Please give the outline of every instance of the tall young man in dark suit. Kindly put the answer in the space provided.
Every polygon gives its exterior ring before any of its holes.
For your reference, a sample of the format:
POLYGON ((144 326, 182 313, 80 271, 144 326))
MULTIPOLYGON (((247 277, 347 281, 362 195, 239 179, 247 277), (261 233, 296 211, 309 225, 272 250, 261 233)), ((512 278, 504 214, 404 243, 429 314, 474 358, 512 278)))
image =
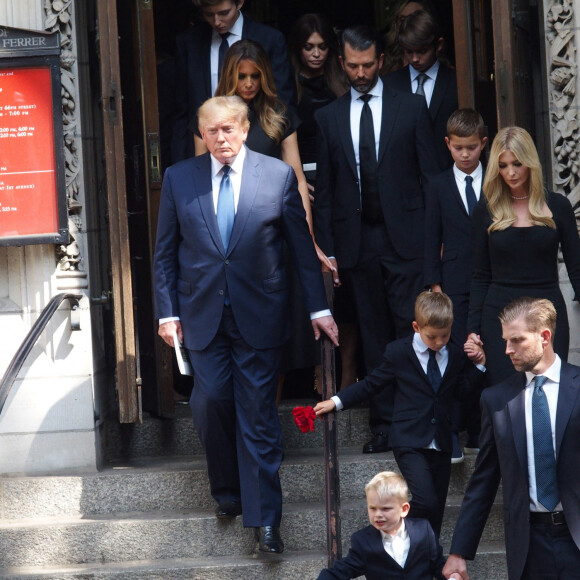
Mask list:
POLYGON ((508 575, 510 580, 573 580, 580 577, 580 489, 578 483, 578 467, 580 463, 580 368, 563 362, 554 352, 553 343, 556 321, 556 311, 550 300, 522 297, 507 305, 500 315, 507 354, 518 372, 502 383, 484 390, 481 398, 482 420, 479 455, 467 488, 455 530, 444 574, 460 573, 464 580, 469 580, 464 559, 474 559, 481 535, 501 479, 503 491, 504 521, 508 575))
POLYGON ((413 13, 405 18, 400 29, 399 40, 403 53, 409 64, 401 69, 388 75, 383 79, 386 85, 398 90, 408 93, 422 94, 426 100, 433 125, 437 154, 443 167, 450 167, 453 161, 445 144, 446 126, 449 117, 458 107, 456 72, 437 59, 445 40, 439 36, 439 27, 433 15, 426 11, 421 10, 413 13))
MULTIPOLYGON (((434 149, 431 123, 424 98, 387 89, 378 77, 383 58, 380 38, 374 30, 360 26, 344 30, 341 45, 341 64, 349 79, 352 90, 315 114, 319 129, 318 156, 314 211, 316 240, 321 249, 335 260, 334 282, 339 285, 341 276, 350 278, 360 328, 367 373, 379 365, 386 343, 411 332, 415 298, 423 286, 424 222, 425 211, 424 190, 429 178, 440 171, 434 149)), ((388 433, 392 403, 382 395, 371 404, 371 428, 375 437, 363 447, 364 452, 388 451, 388 433)))
POLYGON ((242 39, 249 39, 260 43, 267 53, 271 63, 278 96, 287 104, 294 105, 296 98, 296 89, 287 53, 285 37, 278 30, 254 21, 241 12, 245 0, 193 0, 205 21, 186 31, 177 38, 175 94, 177 108, 171 148, 172 163, 194 156, 193 132, 197 129, 197 111, 203 102, 214 95, 219 79, 220 60, 229 46, 242 39))
POLYGON ((175 334, 189 351, 196 378, 191 400, 195 426, 205 449, 212 495, 217 502, 216 517, 232 518, 243 513, 244 526, 256 528, 261 551, 280 552, 284 549, 279 532, 282 498, 278 472, 282 456, 281 431, 275 401, 282 347, 289 335, 288 294, 283 253, 283 239, 293 255, 316 338, 325 331, 337 345, 337 329, 328 309, 320 269, 292 168, 279 160, 249 151, 244 145, 249 126, 247 105, 238 97, 215 97, 204 104, 199 111, 199 129, 209 153, 169 166, 164 177, 159 214, 154 267, 156 309, 161 337, 173 347, 175 334))

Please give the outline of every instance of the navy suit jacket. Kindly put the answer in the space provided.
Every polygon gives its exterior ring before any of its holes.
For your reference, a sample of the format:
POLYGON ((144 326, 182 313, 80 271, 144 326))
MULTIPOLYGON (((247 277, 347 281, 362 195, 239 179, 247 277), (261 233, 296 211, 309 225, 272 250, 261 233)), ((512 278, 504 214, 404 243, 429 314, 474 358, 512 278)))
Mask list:
POLYGON ((184 345, 189 349, 202 351, 211 341, 219 328, 227 288, 233 314, 242 337, 252 348, 265 349, 280 347, 289 336, 288 291, 282 244, 285 239, 295 260, 308 311, 313 312, 328 308, 319 264, 292 168, 279 160, 246 150, 238 207, 228 249, 224 249, 219 231, 212 196, 210 153, 180 162, 168 168, 164 177, 159 213, 154 268, 156 318, 179 316, 184 331, 184 345))
POLYGON ((413 348, 413 335, 392 342, 387 345, 380 365, 362 380, 348 387, 337 394, 345 408, 349 408, 379 393, 384 389, 394 390, 393 418, 389 434, 389 444, 393 447, 425 448, 435 439, 443 452, 452 453, 452 428, 450 419, 451 401, 454 396, 460 399, 479 396, 484 374, 470 361, 463 351, 451 343, 447 345, 449 356, 447 365, 439 390, 435 392, 413 348))
MULTIPOLYGON (((398 255, 406 261, 424 257, 424 223, 425 211, 424 188, 429 179, 442 171, 435 156, 431 123, 424 98, 407 94, 384 87, 382 117, 378 158, 379 194, 383 213, 390 241, 398 255)), ((315 116, 318 126, 318 154, 314 209, 316 242, 327 255, 336 257, 339 268, 353 268, 358 261, 361 233, 361 194, 350 125, 351 91, 316 112, 315 116)))
MULTIPOLYGON (((449 553, 459 554, 468 559, 473 559, 484 527, 501 479, 502 480, 505 538, 509 580, 520 580, 528 554, 530 533, 529 510, 530 506, 524 401, 525 373, 517 373, 502 383, 484 390, 481 399, 482 415, 479 452, 473 473, 468 484, 449 553)), ((578 482, 578 468, 580 461, 580 367, 562 362, 556 417, 556 457, 558 490, 569 529, 576 545, 580 550, 580 486, 578 482)))
POLYGON ((410 546, 405 566, 401 567, 385 550, 380 532, 374 527, 369 525, 351 536, 351 547, 347 556, 335 562, 331 569, 322 570, 317 580, 330 580, 334 579, 345 580, 358 577, 363 575, 369 580, 430 580, 434 577, 438 580, 443 580, 442 569, 446 560, 443 556, 441 547, 438 543, 427 519, 418 519, 406 518, 405 522, 410 540, 410 546))
MULTIPOLYGON (((429 106, 429 112, 432 119, 437 151, 443 168, 451 166, 453 162, 452 158, 444 140, 446 133, 447 122, 451 114, 458 109, 457 83, 455 70, 441 63, 440 64, 432 96, 429 106)), ((387 75, 383 79, 385 84, 395 89, 408 93, 412 93, 409 65, 387 75)))
POLYGON ((472 228, 471 219, 463 202, 451 167, 436 177, 430 185, 427 197, 425 231, 425 252, 424 275, 425 285, 440 284, 447 295, 469 294, 471 285, 472 259, 471 246, 472 228), (440 252, 443 245, 443 253, 440 252))
MULTIPOLYGON (((210 53, 212 34, 212 28, 204 22, 180 34, 176 40, 176 113, 171 150, 173 163, 194 156, 193 130, 197 129, 197 111, 206 100, 212 97, 211 85, 210 53)), ((243 18, 242 39, 249 39, 260 43, 266 52, 270 61, 276 86, 277 94, 286 104, 294 105, 296 101, 296 87, 288 57, 285 36, 276 29, 254 21, 244 14, 243 18)))

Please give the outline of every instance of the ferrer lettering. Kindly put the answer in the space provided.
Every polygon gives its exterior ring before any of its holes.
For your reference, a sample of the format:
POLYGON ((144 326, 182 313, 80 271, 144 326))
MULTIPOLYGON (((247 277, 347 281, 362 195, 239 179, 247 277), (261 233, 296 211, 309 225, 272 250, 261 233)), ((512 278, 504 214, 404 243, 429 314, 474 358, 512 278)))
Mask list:
POLYGON ((46 39, 41 37, 36 38, 3 38, 1 42, 3 48, 18 48, 37 47, 46 46, 46 39))

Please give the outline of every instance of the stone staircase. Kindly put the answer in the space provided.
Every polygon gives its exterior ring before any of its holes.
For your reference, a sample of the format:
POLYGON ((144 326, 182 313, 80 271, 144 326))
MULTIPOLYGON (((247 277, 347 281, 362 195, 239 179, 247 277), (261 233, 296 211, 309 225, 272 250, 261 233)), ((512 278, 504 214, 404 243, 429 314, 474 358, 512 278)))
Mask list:
MULTIPOLYGON (((317 422, 317 432, 302 434, 293 423, 291 408, 298 404, 312 404, 312 401, 288 401, 279 406, 285 444, 285 458, 281 470, 284 507, 281 533, 287 549, 281 556, 259 553, 251 530, 243 529, 240 517, 231 522, 218 521, 213 514, 215 505, 210 495, 203 454, 187 408, 180 408, 172 421, 149 418, 141 425, 109 425, 104 432, 107 467, 99 473, 52 477, 7 477, 0 479, 0 579, 80 579, 151 580, 194 579, 199 580, 314 579, 326 564, 326 548, 322 424, 317 422)), ((350 534, 367 524, 364 484, 378 471, 397 468, 392 454, 362 455, 361 446, 369 437, 366 409, 355 409, 339 414, 343 554, 347 552, 350 534)), ((471 579, 507 580, 500 503, 493 508, 476 560, 470 566, 471 579)), ((473 467, 474 457, 466 457, 465 463, 453 467, 447 507, 441 539, 444 549, 448 548, 466 482, 473 467)))

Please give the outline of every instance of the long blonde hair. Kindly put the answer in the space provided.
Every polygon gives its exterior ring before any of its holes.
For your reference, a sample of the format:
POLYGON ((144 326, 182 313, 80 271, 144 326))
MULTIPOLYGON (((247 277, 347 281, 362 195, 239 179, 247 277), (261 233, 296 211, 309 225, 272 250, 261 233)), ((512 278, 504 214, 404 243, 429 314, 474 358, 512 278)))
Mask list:
POLYGON ((224 60, 222 73, 214 96, 227 96, 236 95, 239 68, 242 61, 247 60, 253 63, 260 73, 261 89, 253 100, 252 105, 260 124, 266 135, 277 143, 283 141, 284 132, 288 124, 285 116, 286 106, 277 96, 272 70, 268 57, 262 46, 259 43, 246 39, 234 43, 227 51, 224 60))
POLYGON ((514 126, 501 129, 496 136, 492 144, 488 163, 482 188, 493 220, 488 232, 505 230, 515 222, 516 215, 513 209, 510 189, 499 172, 499 157, 506 151, 511 151, 521 164, 529 169, 528 193, 529 197, 529 208, 532 224, 556 228, 554 220, 550 217, 543 215, 546 198, 540 161, 535 145, 529 133, 521 127, 514 126))

